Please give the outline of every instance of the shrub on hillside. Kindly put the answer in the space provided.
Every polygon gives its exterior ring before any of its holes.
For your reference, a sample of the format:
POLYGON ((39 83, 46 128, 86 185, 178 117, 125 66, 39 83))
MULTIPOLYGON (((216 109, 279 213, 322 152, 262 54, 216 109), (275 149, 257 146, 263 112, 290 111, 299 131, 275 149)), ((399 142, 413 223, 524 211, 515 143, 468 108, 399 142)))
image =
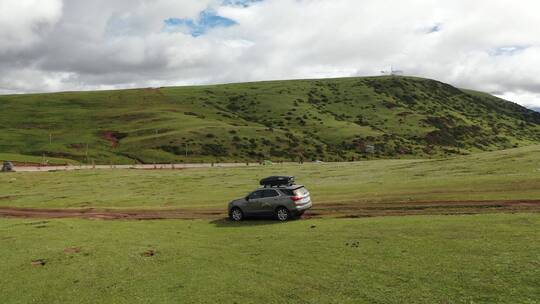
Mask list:
POLYGON ((202 155, 219 156, 227 156, 229 153, 228 148, 218 143, 209 143, 207 144, 203 144, 202 147, 202 155))

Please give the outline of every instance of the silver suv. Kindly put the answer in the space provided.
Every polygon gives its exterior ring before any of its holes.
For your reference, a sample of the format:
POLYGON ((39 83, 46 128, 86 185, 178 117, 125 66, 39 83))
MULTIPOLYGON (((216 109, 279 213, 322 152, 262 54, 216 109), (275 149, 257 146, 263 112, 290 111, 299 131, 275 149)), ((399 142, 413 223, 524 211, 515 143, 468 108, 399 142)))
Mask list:
POLYGON ((231 201, 228 206, 228 213, 231 220, 240 221, 247 217, 254 216, 275 216, 278 220, 283 221, 289 220, 292 217, 299 217, 307 210, 311 208, 312 204, 309 191, 302 185, 294 184, 294 177, 280 176, 271 176, 260 181, 262 187, 252 192, 245 197, 231 201))

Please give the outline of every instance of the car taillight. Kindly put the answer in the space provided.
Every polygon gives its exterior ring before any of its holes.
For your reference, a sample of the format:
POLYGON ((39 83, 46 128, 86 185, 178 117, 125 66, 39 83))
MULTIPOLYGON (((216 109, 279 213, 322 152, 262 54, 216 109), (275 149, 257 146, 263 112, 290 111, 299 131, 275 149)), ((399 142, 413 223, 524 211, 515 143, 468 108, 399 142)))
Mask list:
POLYGON ((302 199, 302 197, 298 196, 293 196, 290 198, 294 201, 298 201, 302 199))

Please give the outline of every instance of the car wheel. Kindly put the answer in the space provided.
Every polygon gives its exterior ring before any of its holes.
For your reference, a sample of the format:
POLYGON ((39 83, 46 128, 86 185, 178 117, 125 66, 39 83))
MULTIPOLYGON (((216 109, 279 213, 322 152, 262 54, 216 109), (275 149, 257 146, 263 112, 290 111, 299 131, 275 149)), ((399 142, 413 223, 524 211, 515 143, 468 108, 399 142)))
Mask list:
POLYGON ((290 213, 288 209, 284 207, 279 207, 276 211, 276 216, 279 221, 287 221, 290 217, 290 213))
POLYGON ((244 216, 243 213, 240 208, 233 208, 231 211, 230 215, 230 219, 234 221, 239 221, 243 220, 244 216))

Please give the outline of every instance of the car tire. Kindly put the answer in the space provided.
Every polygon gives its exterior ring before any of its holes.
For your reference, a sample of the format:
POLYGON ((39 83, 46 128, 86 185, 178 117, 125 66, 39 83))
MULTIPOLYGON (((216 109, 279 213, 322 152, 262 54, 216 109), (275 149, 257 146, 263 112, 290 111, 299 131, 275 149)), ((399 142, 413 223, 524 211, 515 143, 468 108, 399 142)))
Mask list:
POLYGON ((283 207, 280 207, 276 209, 276 219, 283 222, 289 220, 291 216, 289 211, 287 208, 283 207))
POLYGON ((244 219, 244 215, 241 209, 237 207, 236 207, 232 209, 229 215, 230 219, 233 221, 241 221, 244 219))

